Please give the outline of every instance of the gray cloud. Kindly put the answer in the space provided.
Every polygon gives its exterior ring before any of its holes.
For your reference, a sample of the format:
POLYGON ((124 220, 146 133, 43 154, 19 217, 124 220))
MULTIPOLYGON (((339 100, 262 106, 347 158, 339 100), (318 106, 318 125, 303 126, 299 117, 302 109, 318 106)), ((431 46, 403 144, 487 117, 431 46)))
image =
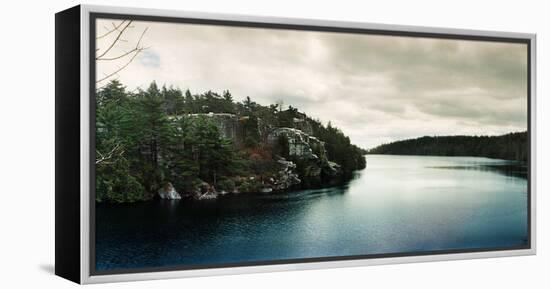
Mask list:
POLYGON ((140 62, 143 66, 155 68, 159 68, 160 66, 160 55, 152 50, 150 49, 148 50, 144 50, 140 56, 140 62))
MULTIPOLYGON (((399 139, 427 135, 472 134, 497 134, 527 129, 527 45, 507 43, 317 32, 144 22, 136 22, 127 39, 136 39, 143 28, 150 27, 142 42, 151 48, 117 76, 131 89, 148 85, 152 80, 189 89, 195 93, 211 90, 218 91, 229 89, 237 100, 249 96, 259 103, 268 104, 281 100, 325 122, 331 121, 349 135, 353 142, 365 147, 399 139)), ((113 63, 99 63, 97 75, 104 75, 121 64, 113 63)), ((127 51, 132 46, 130 42, 118 48, 119 52, 127 51)), ((105 24, 98 21, 98 34, 105 24)))

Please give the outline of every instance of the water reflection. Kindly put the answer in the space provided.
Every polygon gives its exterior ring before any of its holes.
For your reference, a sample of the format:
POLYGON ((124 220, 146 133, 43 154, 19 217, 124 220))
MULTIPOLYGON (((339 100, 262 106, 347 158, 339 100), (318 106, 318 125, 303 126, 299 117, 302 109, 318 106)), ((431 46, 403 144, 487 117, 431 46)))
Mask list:
POLYGON ((212 201, 157 201, 126 205, 98 205, 96 209, 96 268, 100 270, 187 265, 209 265, 270 260, 443 250, 524 246, 527 241, 527 181, 521 167, 509 162, 482 158, 466 158, 368 155, 366 169, 358 173, 354 179, 341 186, 276 194, 249 194, 227 195, 212 201))
POLYGON ((528 175, 527 170, 527 166, 523 164, 517 163, 511 163, 509 164, 479 165, 459 166, 438 166, 430 167, 428 168, 441 169, 468 170, 480 171, 487 172, 493 172, 502 174, 506 176, 515 177, 519 177, 527 179, 528 175))

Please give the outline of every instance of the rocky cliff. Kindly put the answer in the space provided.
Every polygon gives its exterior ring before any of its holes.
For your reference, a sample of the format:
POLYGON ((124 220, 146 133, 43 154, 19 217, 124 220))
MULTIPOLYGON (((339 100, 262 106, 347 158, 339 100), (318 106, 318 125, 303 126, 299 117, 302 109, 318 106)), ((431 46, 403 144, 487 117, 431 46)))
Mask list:
POLYGON ((301 178, 303 184, 307 186, 318 185, 331 181, 338 177, 341 173, 341 169, 339 165, 328 160, 324 142, 300 130, 293 128, 277 128, 269 135, 268 140, 269 144, 279 150, 286 157, 297 164, 297 171, 301 178))
POLYGON ((238 116, 234 114, 224 113, 208 113, 206 114, 189 114, 188 117, 207 117, 218 129, 222 137, 229 139, 235 142, 233 143, 238 143, 239 125, 239 120, 238 116))
MULTIPOLYGON (((184 192, 180 196, 192 197, 199 199, 214 199, 221 195, 228 193, 255 192, 269 193, 287 190, 294 187, 311 187, 333 182, 341 176, 342 170, 340 165, 328 160, 325 143, 313 136, 297 128, 287 127, 272 128, 262 124, 260 119, 253 120, 249 118, 226 113, 210 113, 206 114, 190 114, 189 117, 206 117, 218 128, 221 137, 230 139, 238 150, 246 149, 245 138, 250 135, 258 135, 260 142, 259 147, 263 148, 265 154, 270 155, 269 159, 262 158, 256 159, 251 159, 252 162, 261 162, 270 164, 270 172, 262 172, 258 175, 253 175, 225 180, 223 184, 218 186, 201 181, 190 191, 184 192)), ((159 197, 169 199, 178 199, 180 195, 173 188, 170 184, 159 190, 159 197)), ((297 125, 311 131, 311 126, 305 120, 296 121, 297 125)))
POLYGON ((282 138, 286 139, 288 146, 288 151, 284 153, 289 155, 288 156, 306 159, 326 159, 326 151, 324 147, 324 143, 318 139, 297 129, 284 127, 275 129, 268 137, 268 141, 270 145, 275 146, 281 145, 280 142, 282 138))
MULTIPOLYGON (((295 166, 292 170, 303 178, 303 181, 307 183, 320 184, 328 180, 338 177, 342 172, 340 164, 328 161, 325 144, 317 138, 311 135, 312 131, 311 125, 307 120, 295 118, 293 121, 293 126, 302 128, 308 132, 295 128, 287 127, 273 128, 269 128, 259 119, 251 126, 250 124, 251 120, 247 117, 238 117, 237 115, 224 113, 210 113, 206 114, 195 114, 191 116, 203 115, 209 117, 218 128, 223 137, 230 139, 239 147, 244 143, 244 137, 252 133, 245 130, 254 130, 253 133, 259 135, 261 140, 265 140, 265 145, 269 145, 277 151, 285 150, 279 156, 283 162, 290 161, 295 166), (288 145, 282 149, 280 141, 283 137, 286 141, 288 145)), ((300 177, 295 177, 287 176, 293 185, 300 183, 300 177)), ((288 165, 281 171, 289 171, 288 165)), ((279 188, 272 188, 276 190, 279 188)))

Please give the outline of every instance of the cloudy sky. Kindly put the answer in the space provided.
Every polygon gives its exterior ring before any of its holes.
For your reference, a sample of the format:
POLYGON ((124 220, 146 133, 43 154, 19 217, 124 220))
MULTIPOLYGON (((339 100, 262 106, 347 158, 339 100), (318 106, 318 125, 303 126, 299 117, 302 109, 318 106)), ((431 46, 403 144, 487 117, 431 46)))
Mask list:
MULTIPOLYGON (((215 91, 230 90, 236 100, 241 100, 248 96, 264 106, 283 99, 285 105, 290 105, 325 123, 331 121, 348 135, 355 144, 368 148, 391 141, 428 135, 493 135, 527 129, 527 46, 523 44, 370 35, 249 28, 149 22, 134 22, 124 35, 121 42, 108 53, 114 57, 132 49, 144 29, 148 29, 140 43, 148 48, 123 70, 115 76, 130 89, 146 88, 153 79, 159 84, 171 85, 199 93, 209 90, 215 91)), ((113 61, 98 61, 97 74, 98 80, 125 64, 125 58, 113 61)), ((97 34, 102 35, 120 20, 97 20, 97 34)), ((97 45, 101 52, 108 44, 115 33, 98 40, 97 45)))

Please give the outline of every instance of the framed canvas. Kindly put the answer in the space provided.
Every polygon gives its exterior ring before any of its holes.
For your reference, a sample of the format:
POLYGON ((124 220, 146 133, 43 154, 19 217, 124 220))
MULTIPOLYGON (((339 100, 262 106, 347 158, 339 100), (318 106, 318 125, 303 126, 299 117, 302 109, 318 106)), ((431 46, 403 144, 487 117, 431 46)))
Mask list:
POLYGON ((80 5, 56 14, 56 274, 78 283, 92 283, 227 274, 526 255, 535 254, 535 38, 533 34, 198 13, 162 10, 80 5))

